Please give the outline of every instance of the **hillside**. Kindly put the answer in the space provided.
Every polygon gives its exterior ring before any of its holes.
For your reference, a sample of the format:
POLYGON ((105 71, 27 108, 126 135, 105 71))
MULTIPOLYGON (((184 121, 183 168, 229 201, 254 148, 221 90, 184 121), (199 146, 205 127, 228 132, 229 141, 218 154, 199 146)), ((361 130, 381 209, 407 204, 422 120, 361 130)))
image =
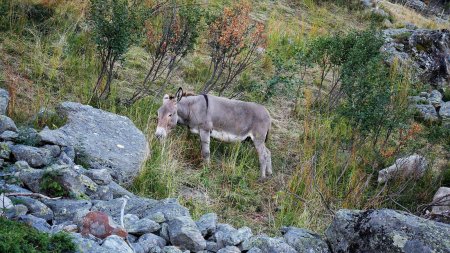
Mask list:
MULTIPOLYGON (((152 49, 144 39, 135 41, 115 65, 110 95, 105 99, 96 98, 93 92, 102 64, 96 50, 95 31, 91 22, 89 1, 28 0, 20 1, 7 1, 0 2, 0 86, 9 91, 10 98, 7 115, 19 125, 42 129, 46 126, 55 129, 63 125, 52 117, 34 117, 45 108, 52 110, 63 101, 77 102, 129 117, 148 139, 150 154, 140 173, 127 188, 136 195, 157 199, 177 198, 196 219, 209 212, 217 213, 220 221, 237 227, 248 226, 256 233, 278 234, 281 226, 299 226, 322 234, 332 221, 339 209, 367 209, 390 208, 425 216, 439 187, 450 187, 450 133, 441 115, 436 116, 436 123, 424 120, 408 105, 408 97, 438 90, 440 95, 439 103, 448 103, 450 96, 449 78, 441 88, 417 78, 409 68, 395 61, 385 67, 378 49, 385 43, 378 33, 387 29, 449 29, 450 21, 432 14, 418 12, 410 7, 384 0, 379 1, 374 11, 363 6, 359 1, 267 0, 251 2, 250 19, 264 24, 264 52, 258 60, 239 75, 224 95, 262 104, 268 109, 273 120, 268 146, 272 154, 274 176, 263 182, 258 181, 259 172, 257 155, 251 142, 229 144, 213 140, 211 144, 211 161, 210 165, 202 163, 199 137, 179 125, 164 143, 154 137, 157 121, 156 113, 164 93, 174 94, 179 86, 199 94, 210 76, 210 53, 207 14, 199 22, 197 43, 180 61, 163 92, 148 96, 130 105, 123 103, 144 80, 151 62, 152 49), (394 164, 397 159, 417 153, 427 159, 427 168, 422 177, 393 180, 388 184, 377 183, 378 172, 394 164), (355 95, 365 99, 345 100, 355 95), (340 57, 338 63, 332 61, 336 55, 340 57), (340 89, 347 82, 353 85, 340 89), (352 102, 358 105, 356 109, 351 107, 352 102), (356 77, 352 73, 365 72, 356 77), (318 58, 306 60, 311 55, 318 58)), ((196 1, 204 13, 222 13, 222 8, 234 5, 229 1, 196 1)), ((407 41, 412 32, 408 31, 394 35, 395 42, 407 41)), ((163 18, 157 17, 152 21, 157 29, 163 18)), ((135 1, 147 6, 155 1, 135 1)), ((210 94, 219 94, 217 89, 210 94)))

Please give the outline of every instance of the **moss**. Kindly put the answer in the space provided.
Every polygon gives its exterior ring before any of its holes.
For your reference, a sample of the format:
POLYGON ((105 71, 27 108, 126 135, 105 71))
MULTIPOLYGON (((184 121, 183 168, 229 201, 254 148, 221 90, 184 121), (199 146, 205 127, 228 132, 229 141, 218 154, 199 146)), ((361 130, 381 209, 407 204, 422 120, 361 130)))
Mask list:
POLYGON ((40 189, 45 192, 49 195, 53 197, 59 197, 68 196, 69 194, 65 188, 59 183, 58 179, 58 175, 53 171, 47 171, 49 172, 45 172, 40 182, 40 189))
POLYGON ((65 233, 59 233, 52 235, 40 232, 33 228, 32 228, 25 224, 12 221, 0 217, 0 252, 10 252, 19 253, 23 252, 30 253, 45 253, 49 252, 56 253, 62 252, 66 253, 75 252, 76 246, 72 241, 69 235, 65 233))

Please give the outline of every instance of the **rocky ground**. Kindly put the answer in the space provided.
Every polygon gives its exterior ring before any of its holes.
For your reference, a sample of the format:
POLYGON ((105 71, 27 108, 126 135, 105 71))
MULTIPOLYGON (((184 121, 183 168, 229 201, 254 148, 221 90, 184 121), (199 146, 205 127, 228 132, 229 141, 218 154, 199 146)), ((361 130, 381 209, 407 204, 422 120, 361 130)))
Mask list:
MULTIPOLYGON (((391 210, 372 210, 366 211, 340 210, 323 237, 301 228, 283 227, 280 237, 270 237, 264 234, 254 235, 249 227, 235 228, 228 224, 219 223, 217 213, 207 213, 194 222, 187 208, 180 205, 176 199, 157 200, 136 196, 121 186, 130 182, 139 171, 142 163, 148 155, 148 146, 145 137, 127 118, 76 103, 65 102, 61 104, 54 116, 66 119, 64 125, 54 131, 46 128, 40 132, 31 128, 18 128, 10 117, 0 115, 0 153, 2 168, 0 172, 1 214, 9 219, 26 223, 40 231, 48 233, 63 231, 70 233, 80 252, 214 252, 223 253, 246 252, 254 253, 331 252, 450 252, 450 225, 417 217, 407 213, 391 210)), ((5 113, 8 96, 6 91, 0 90, 0 112, 5 113)), ((440 196, 448 197, 444 189, 440 196)), ((441 212, 449 211, 445 208, 441 212)))

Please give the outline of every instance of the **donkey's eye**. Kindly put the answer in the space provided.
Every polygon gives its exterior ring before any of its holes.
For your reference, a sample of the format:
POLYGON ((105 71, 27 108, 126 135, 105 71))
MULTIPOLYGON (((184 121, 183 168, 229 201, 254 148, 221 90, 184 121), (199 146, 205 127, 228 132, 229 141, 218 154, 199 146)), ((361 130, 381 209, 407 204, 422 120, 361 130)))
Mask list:
POLYGON ((172 114, 169 114, 169 117, 172 117, 172 114))

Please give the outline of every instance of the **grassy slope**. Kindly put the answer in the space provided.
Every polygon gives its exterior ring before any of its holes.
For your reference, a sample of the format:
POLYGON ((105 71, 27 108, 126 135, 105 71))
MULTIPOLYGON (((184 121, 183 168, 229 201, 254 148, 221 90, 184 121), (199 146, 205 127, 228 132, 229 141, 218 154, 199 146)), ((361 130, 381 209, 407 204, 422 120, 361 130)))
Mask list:
MULTIPOLYGON (((325 176, 331 169, 337 172, 342 169, 333 163, 340 164, 348 154, 338 153, 339 147, 334 145, 330 127, 326 119, 316 120, 309 117, 311 113, 308 98, 309 91, 305 91, 305 98, 301 100, 303 121, 292 116, 293 102, 291 98, 277 97, 265 103, 274 118, 274 125, 269 145, 272 152, 275 174, 273 179, 263 184, 257 183, 258 165, 256 154, 251 143, 235 144, 224 144, 212 141, 212 164, 208 167, 201 163, 198 137, 189 134, 186 129, 179 127, 168 141, 162 144, 152 139, 155 126, 155 112, 159 104, 159 100, 146 99, 129 108, 116 106, 115 99, 131 92, 130 87, 143 79, 148 58, 141 47, 132 47, 118 70, 112 97, 98 106, 107 110, 128 116, 147 134, 152 150, 152 155, 132 188, 136 193, 156 198, 177 197, 190 208, 195 217, 209 211, 218 212, 222 220, 237 225, 247 225, 259 232, 274 232, 281 225, 299 225, 319 231, 323 230, 331 216, 330 208, 349 207, 368 207, 364 197, 355 195, 350 198, 340 198, 335 188, 351 186, 363 173, 357 168, 351 176, 347 185, 337 183, 331 186, 325 181, 312 181, 309 160, 318 147, 327 146, 327 161, 315 172, 325 176), (324 203, 332 203, 331 207, 324 203)), ((42 107, 52 107, 61 101, 70 100, 86 103, 90 101, 90 91, 95 81, 98 64, 86 25, 83 21, 86 0, 55 5, 56 13, 46 24, 52 27, 48 33, 39 32, 37 27, 26 27, 5 33, 0 37, 1 73, 2 86, 7 86, 13 97, 9 114, 23 123, 42 107)), ((367 16, 361 11, 350 12, 344 8, 333 5, 318 6, 311 1, 258 1, 254 6, 253 17, 267 22, 268 50, 287 38, 297 41, 324 34, 369 27, 367 16)), ((185 59, 173 80, 173 88, 181 86, 196 90, 207 77, 207 55, 203 38, 195 52, 185 59)), ((246 72, 240 80, 241 84, 264 84, 273 75, 273 66, 268 57, 253 69, 246 72)), ((394 16, 394 26, 401 26, 403 20, 407 20, 421 27, 438 27, 426 17, 410 18, 413 12, 391 4, 383 3, 394 16)), ((262 93, 255 91, 242 99, 257 101, 262 93)), ((215 8, 225 3, 213 0, 206 8, 215 8)), ((307 87, 314 88, 314 76, 307 80, 307 87)), ((375 203, 371 206, 383 206, 383 203, 375 203)))

